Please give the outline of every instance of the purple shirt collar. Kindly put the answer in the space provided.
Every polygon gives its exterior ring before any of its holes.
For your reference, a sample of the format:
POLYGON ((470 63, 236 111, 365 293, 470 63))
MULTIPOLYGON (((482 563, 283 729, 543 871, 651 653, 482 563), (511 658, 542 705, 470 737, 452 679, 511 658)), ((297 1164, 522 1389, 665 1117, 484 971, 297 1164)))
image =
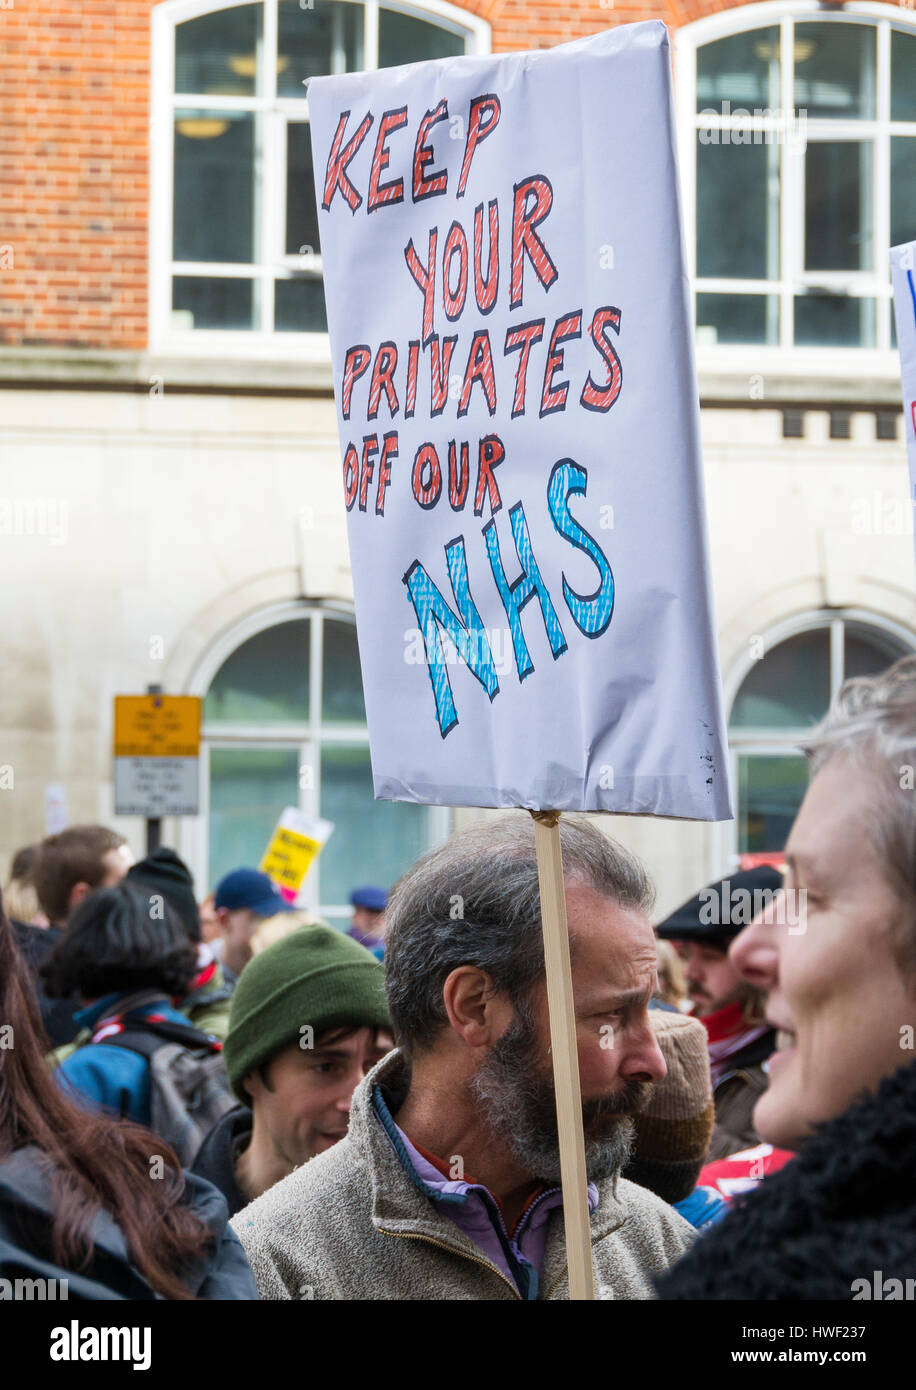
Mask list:
MULTIPOLYGON (((546 1246, 550 1213, 563 1204, 561 1187, 552 1187, 541 1193, 524 1212, 512 1236, 508 1233, 497 1201, 484 1185, 469 1182, 463 1178, 447 1178, 423 1156, 391 1117, 377 1087, 376 1108, 396 1151, 403 1162, 406 1157, 413 1169, 414 1180, 435 1204, 438 1211, 458 1227, 520 1292, 524 1299, 536 1299, 546 1246)), ((589 1212, 595 1211, 600 1196, 594 1183, 588 1183, 589 1212)))

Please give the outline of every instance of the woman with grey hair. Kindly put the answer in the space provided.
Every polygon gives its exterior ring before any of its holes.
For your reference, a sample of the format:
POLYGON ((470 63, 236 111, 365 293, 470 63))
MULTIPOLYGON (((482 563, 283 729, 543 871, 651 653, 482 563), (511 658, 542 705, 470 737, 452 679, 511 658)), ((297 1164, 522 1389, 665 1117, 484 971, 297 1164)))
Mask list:
POLYGON ((770 1086, 755 1106, 754 1123, 764 1141, 798 1151, 796 1158, 739 1206, 659 1283, 660 1297, 675 1299, 834 1299, 913 1298, 916 1285, 916 761, 916 657, 907 657, 879 676, 846 682, 825 721, 806 745, 812 779, 786 845, 787 889, 732 943, 730 957, 744 978, 767 991, 767 1019, 779 1031, 776 1051, 770 1061, 770 1086))

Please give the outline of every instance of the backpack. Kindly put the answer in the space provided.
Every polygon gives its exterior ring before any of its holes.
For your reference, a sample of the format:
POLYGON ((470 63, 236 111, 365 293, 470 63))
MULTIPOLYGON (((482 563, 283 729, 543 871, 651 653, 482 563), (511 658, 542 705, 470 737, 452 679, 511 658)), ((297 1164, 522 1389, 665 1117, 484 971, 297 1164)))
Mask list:
POLYGON ((151 1087, 151 1129, 174 1148, 183 1167, 190 1167, 206 1137, 222 1117, 238 1103, 230 1091, 222 1056, 222 1044, 218 1038, 192 1027, 167 1020, 142 1019, 123 1022, 120 1033, 104 1036, 104 1045, 127 1048, 142 1055, 149 1064, 151 1087))

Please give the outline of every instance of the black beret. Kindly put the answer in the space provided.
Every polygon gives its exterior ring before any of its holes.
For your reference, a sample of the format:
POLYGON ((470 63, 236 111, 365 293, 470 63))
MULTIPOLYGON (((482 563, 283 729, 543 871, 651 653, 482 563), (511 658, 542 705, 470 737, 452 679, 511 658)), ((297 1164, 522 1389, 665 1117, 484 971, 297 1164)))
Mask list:
POLYGON ((783 874, 771 866, 763 865, 752 869, 740 871, 714 883, 686 902, 655 928, 658 938, 680 940, 707 945, 725 951, 731 942, 785 884, 783 874))

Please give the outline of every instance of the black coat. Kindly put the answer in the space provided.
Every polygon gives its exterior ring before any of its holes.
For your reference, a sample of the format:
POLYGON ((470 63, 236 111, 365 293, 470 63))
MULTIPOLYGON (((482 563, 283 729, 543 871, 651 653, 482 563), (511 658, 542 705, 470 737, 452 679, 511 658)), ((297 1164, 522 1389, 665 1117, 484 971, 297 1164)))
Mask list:
POLYGON ((916 1061, 883 1080, 876 1093, 852 1105, 842 1115, 821 1125, 787 1166, 771 1175, 719 1222, 657 1283, 659 1298, 690 1300, 852 1300, 854 1282, 881 1270, 884 1278, 911 1279, 916 1275, 916 1061))
POLYGON ((196 1156, 191 1171, 214 1185, 222 1194, 227 1202, 230 1218, 249 1204, 249 1200, 238 1184, 235 1173, 235 1158, 250 1141, 253 1125, 252 1110, 241 1104, 225 1114, 207 1136, 196 1156))
POLYGON ((34 986, 43 1024, 53 1049, 72 1042, 80 1029, 74 1016, 82 1007, 81 1001, 75 995, 68 999, 51 999, 46 995, 38 973, 41 966, 64 935, 63 929, 54 927, 40 928, 13 920, 12 927, 24 962, 27 967, 34 986))
MULTIPOLYGON (((48 1289, 48 1298, 76 1300, 151 1300, 160 1298, 132 1262, 123 1233, 108 1212, 99 1209, 89 1230, 95 1245, 88 1269, 76 1273, 54 1263, 50 1255, 53 1206, 50 1181, 38 1150, 32 1147, 18 1150, 0 1164, 0 1278, 7 1281, 44 1279, 57 1281, 48 1289), (61 1292, 61 1280, 68 1281, 61 1292)), ((251 1270, 238 1238, 227 1224, 226 1204, 220 1194, 207 1182, 186 1172, 186 1200, 214 1236, 214 1250, 189 1276, 188 1283, 197 1298, 221 1300, 258 1299, 258 1294, 251 1270)))

